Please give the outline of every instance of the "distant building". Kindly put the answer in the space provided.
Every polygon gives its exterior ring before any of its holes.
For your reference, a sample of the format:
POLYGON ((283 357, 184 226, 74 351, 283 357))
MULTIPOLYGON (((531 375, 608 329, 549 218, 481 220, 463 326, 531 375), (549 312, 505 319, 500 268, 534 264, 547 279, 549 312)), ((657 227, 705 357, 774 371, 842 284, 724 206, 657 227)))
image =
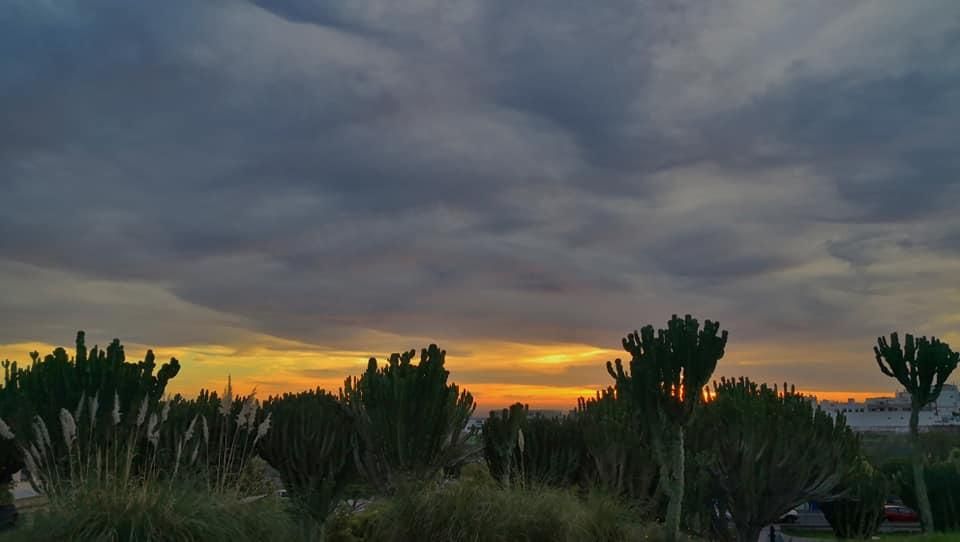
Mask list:
MULTIPOLYGON (((895 396, 867 398, 864 402, 856 402, 851 398, 845 402, 824 400, 817 402, 821 408, 831 414, 841 413, 845 416, 848 426, 858 431, 887 431, 904 432, 908 431, 911 408, 911 397, 906 391, 899 391, 895 396)), ((923 408, 919 417, 919 425, 922 430, 928 430, 934 428, 960 428, 960 391, 955 385, 945 384, 937 401, 923 408)))

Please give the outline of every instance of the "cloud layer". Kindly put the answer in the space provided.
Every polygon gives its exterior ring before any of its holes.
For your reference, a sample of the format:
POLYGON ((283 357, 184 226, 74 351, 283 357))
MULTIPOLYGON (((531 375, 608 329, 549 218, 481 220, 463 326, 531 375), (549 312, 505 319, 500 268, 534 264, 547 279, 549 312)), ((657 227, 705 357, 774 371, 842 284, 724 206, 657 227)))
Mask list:
MULTIPOLYGON (((265 335, 318 347, 368 351, 370 336, 427 337, 470 346, 482 341, 615 347, 625 331, 684 311, 720 320, 731 332, 738 356, 782 350, 767 367, 789 367, 790 379, 815 386, 836 380, 795 371, 804 364, 846 364, 865 359, 874 336, 903 328, 960 339, 960 12, 954 2, 608 2, 412 1, 88 2, 15 0, 0 22, 0 283, 0 312, 12 316, 0 329, 0 343, 61 342, 80 326, 152 344, 234 344, 265 335)), ((509 382, 508 374, 492 369, 474 380, 509 382)), ((844 389, 882 385, 883 378, 872 374, 844 389)), ((514 372, 516 382, 534 382, 540 374, 514 372)), ((577 380, 572 370, 550 384, 577 380)))

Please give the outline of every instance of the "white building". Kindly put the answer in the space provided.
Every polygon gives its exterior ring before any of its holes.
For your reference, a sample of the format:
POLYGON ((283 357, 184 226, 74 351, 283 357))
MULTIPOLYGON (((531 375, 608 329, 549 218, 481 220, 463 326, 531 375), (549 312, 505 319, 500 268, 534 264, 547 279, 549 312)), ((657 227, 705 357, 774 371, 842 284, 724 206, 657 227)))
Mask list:
MULTIPOLYGON (((856 402, 849 398, 847 402, 833 401, 818 401, 819 407, 832 414, 843 413, 850 427, 858 431, 893 431, 908 432, 911 407, 910 395, 903 390, 892 397, 880 397, 868 398, 863 402, 856 402)), ((948 426, 960 426, 960 391, 955 385, 945 384, 937 401, 927 406, 920 412, 919 422, 920 430, 948 426)))

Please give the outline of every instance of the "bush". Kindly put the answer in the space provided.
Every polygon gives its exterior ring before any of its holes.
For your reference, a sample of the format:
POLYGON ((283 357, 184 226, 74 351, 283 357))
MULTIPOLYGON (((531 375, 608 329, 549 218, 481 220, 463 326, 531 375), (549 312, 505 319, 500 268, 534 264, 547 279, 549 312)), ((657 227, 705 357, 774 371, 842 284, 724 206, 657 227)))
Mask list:
POLYGON ((883 473, 874 468, 863 458, 859 465, 846 481, 837 488, 837 492, 843 496, 834 500, 819 503, 824 515, 837 537, 843 539, 869 539, 878 532, 880 526, 884 520, 884 505, 891 488, 891 483, 883 473))
POLYGON ((537 541, 562 542, 639 540, 644 528, 631 520, 636 514, 616 498, 598 494, 590 494, 582 498, 569 491, 548 488, 530 489, 504 489, 488 484, 473 484, 452 482, 441 486, 421 486, 402 490, 396 497, 372 505, 360 515, 367 518, 363 540, 367 542, 401 542, 413 540, 430 540, 440 542, 476 542, 537 541))
MULTIPOLYGON (((933 517, 935 531, 949 531, 960 530, 960 463, 948 460, 925 466, 924 474, 933 517)), ((906 505, 917 510, 916 494, 913 485, 913 479, 909 466, 901 463, 897 478, 900 482, 901 488, 900 496, 906 505)))
POLYGON ((30 514, 22 526, 8 534, 5 540, 38 542, 55 541, 90 542, 113 541, 122 542, 227 541, 240 542, 284 539, 294 532, 292 523, 281 500, 271 496, 252 501, 229 494, 213 495, 206 488, 182 482, 172 484, 164 483, 134 487, 90 485, 82 487, 52 502, 47 510, 30 514))

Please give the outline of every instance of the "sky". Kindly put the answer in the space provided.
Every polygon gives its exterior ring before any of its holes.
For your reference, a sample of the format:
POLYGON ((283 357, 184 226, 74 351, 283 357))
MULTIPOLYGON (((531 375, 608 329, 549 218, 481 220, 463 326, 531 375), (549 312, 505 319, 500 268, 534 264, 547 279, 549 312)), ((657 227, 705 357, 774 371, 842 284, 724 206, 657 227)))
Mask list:
POLYGON ((795 384, 803 391, 839 398, 891 393, 896 385, 878 370, 871 351, 877 336, 900 330, 960 341, 960 3, 947 1, 809 1, 351 0, 201 1, 5 0, 0 21, 0 358, 27 359, 27 351, 71 344, 78 328, 101 346, 118 336, 137 360, 147 347, 184 365, 169 390, 191 394, 202 387, 222 388, 229 374, 241 391, 256 388, 261 395, 321 386, 334 390, 370 358, 435 343, 446 349, 452 379, 475 394, 481 412, 520 400, 541 408, 563 408, 611 383, 602 362, 621 356, 620 338, 645 324, 663 326, 674 312, 718 320, 731 337, 716 374, 795 384))

